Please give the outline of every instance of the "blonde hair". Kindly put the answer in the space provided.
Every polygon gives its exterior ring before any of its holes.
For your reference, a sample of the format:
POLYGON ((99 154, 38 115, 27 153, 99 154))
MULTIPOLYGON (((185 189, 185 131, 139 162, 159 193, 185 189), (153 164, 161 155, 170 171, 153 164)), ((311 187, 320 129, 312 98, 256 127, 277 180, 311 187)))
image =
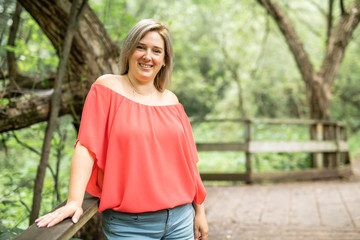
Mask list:
POLYGON ((124 41, 121 49, 120 58, 120 75, 127 74, 129 70, 129 60, 131 55, 134 51, 136 47, 139 42, 148 32, 153 31, 158 33, 163 38, 164 42, 165 53, 164 60, 165 66, 160 69, 154 80, 154 86, 158 91, 162 92, 170 85, 173 63, 173 52, 172 43, 171 39, 170 32, 167 26, 156 20, 152 19, 144 19, 135 24, 129 32, 124 41))

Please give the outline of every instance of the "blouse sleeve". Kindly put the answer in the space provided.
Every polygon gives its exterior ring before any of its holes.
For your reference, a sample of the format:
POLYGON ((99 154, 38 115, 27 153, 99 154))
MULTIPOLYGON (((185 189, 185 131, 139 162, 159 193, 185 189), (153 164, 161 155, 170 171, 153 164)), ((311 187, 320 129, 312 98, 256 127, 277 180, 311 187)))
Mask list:
POLYGON ((201 179, 200 174, 196 165, 197 164, 199 160, 195 141, 194 139, 192 130, 190 122, 184 110, 182 109, 183 110, 181 115, 182 121, 184 128, 185 135, 188 146, 189 151, 191 160, 193 161, 194 165, 193 169, 195 178, 196 186, 196 193, 194 199, 194 201, 198 204, 202 204, 205 199, 207 193, 201 179))
POLYGON ((84 104, 78 137, 76 143, 79 142, 91 152, 94 156, 94 163, 91 176, 86 189, 92 196, 100 197, 101 193, 101 184, 99 184, 99 175, 103 172, 105 165, 106 155, 108 143, 108 136, 107 132, 108 126, 109 104, 109 94, 96 87, 96 84, 93 84, 87 96, 84 104))

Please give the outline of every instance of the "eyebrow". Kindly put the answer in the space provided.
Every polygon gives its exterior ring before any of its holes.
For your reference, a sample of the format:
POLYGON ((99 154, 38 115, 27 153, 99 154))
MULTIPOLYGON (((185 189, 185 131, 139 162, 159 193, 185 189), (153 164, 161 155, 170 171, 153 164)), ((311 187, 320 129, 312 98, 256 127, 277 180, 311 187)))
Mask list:
MULTIPOLYGON (((158 49, 163 50, 163 48, 155 45, 154 48, 158 49)), ((139 42, 138 41, 138 45, 142 45, 147 46, 145 43, 139 42)))

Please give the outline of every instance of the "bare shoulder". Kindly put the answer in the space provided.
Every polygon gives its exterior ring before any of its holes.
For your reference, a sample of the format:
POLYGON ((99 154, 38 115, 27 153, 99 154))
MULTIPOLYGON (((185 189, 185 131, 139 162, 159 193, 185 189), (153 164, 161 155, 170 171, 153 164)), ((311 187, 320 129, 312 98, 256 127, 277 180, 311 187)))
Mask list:
POLYGON ((178 104, 179 102, 178 98, 177 97, 173 92, 169 90, 165 90, 163 94, 164 102, 165 100, 168 105, 178 104))
POLYGON ((122 82, 123 76, 119 75, 110 74, 107 74, 100 76, 96 81, 97 84, 100 84, 112 90, 121 94, 124 94, 124 90, 125 92, 122 82))
POLYGON ((103 86, 111 87, 114 83, 119 77, 118 75, 108 74, 104 74, 106 75, 103 75, 99 77, 98 78, 95 82, 98 84, 105 85, 103 86))

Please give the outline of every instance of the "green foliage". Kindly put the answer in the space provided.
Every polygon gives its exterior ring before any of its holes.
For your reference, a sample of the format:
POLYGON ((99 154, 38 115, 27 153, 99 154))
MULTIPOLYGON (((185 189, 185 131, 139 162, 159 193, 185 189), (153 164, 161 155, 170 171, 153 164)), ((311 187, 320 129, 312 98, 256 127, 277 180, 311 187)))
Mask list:
MULTIPOLYGON (((6 59, 6 52, 9 51, 14 52, 17 59, 18 70, 22 73, 38 77, 36 78, 41 78, 50 72, 55 72, 58 64, 58 58, 52 45, 46 36, 42 32, 35 20, 24 10, 21 15, 20 27, 15 43, 15 47, 7 45, 7 37, 0 38, 0 59, 6 59)), ((12 23, 11 19, 15 6, 14 1, 4 1, 4 10, 1 21, 3 23, 6 21, 5 25, 0 24, 0 31, 4 33, 8 33, 10 24, 12 23)), ((1 67, 3 71, 7 70, 6 62, 0 61, 1 67)))
POLYGON ((128 12, 128 6, 129 2, 125 0, 90 0, 89 3, 92 8, 96 13, 100 20, 103 24, 110 35, 112 40, 120 47, 125 38, 128 31, 137 21, 133 15, 128 12))
POLYGON ((15 237, 23 231, 23 230, 16 227, 11 229, 5 227, 0 224, 0 240, 7 240, 14 239, 14 237, 15 237))
MULTIPOLYGON (((172 33, 175 58, 171 89, 175 92, 191 118, 238 118, 242 116, 239 107, 239 93, 242 88, 244 110, 250 118, 308 118, 305 87, 292 55, 288 49, 284 38, 275 23, 258 3, 252 0, 208 0, 186 0, 182 1, 150 0, 129 1, 123 0, 90 0, 90 4, 116 44, 121 45, 129 29, 139 20, 145 18, 155 18, 168 24, 172 33)), ((10 238, 21 229, 26 228, 32 199, 33 180, 40 157, 35 153, 17 143, 12 132, 1 134, 0 154, 0 240, 10 238)), ((7 46, 7 35, 16 1, 8 0, 0 0, 0 32, 5 34, 0 39, 0 66, 3 71, 7 70, 5 58, 7 50, 15 52, 20 72, 41 78, 49 72, 55 72, 58 62, 58 58, 53 47, 31 16, 24 10, 21 16, 21 25, 16 42, 16 47, 7 46)), ((358 42, 360 34, 359 26, 348 48, 332 90, 331 116, 333 120, 343 121, 349 129, 349 144, 352 158, 360 156, 360 98, 360 50, 358 42)), ((315 69, 319 69, 326 50, 326 25, 327 1, 297 1, 277 0, 280 6, 285 10, 294 26, 315 69)), ((67 116, 59 120, 60 128, 55 135, 52 144, 50 167, 55 170, 57 158, 61 160, 59 182, 60 201, 54 192, 54 179, 48 170, 44 186, 41 214, 48 212, 67 196, 69 166, 76 134, 72 127, 71 118, 67 116), (56 149, 62 150, 58 156, 56 149), (61 140, 65 133, 66 141, 61 140)), ((209 122, 192 125, 196 142, 242 142, 244 138, 244 128, 243 124, 230 122, 220 123, 209 122)), ((264 153, 252 155, 254 171, 293 170, 309 168, 310 164, 310 155, 305 153, 285 153, 279 154, 264 153)), ((245 155, 240 152, 199 152, 199 171, 204 172, 245 172, 245 155)), ((253 139, 259 141, 293 140, 298 141, 310 139, 307 127, 265 124, 254 124, 252 131, 253 139)), ((15 132, 19 140, 40 152, 46 124, 38 124, 15 132)), ((335 23, 339 19, 340 13, 337 5, 334 10, 335 23)), ((0 107, 7 105, 10 100, 0 98, 0 107)), ((1 89, 7 84, 6 79, 1 85, 1 89)))
MULTIPOLYGON (((29 128, 16 131, 16 136, 20 141, 29 147, 25 147, 18 143, 12 133, 2 134, 2 138, 6 141, 6 145, 0 143, 0 170, 0 226, 12 229, 15 227, 25 229, 28 225, 29 210, 31 209, 32 199, 33 185, 40 156, 27 148, 30 147, 40 152, 41 150, 46 124, 42 123, 33 125, 29 128)), ((59 119, 60 126, 57 130, 54 135, 49 163, 50 167, 55 171, 56 167, 56 162, 58 158, 57 151, 59 148, 61 154, 60 156, 59 187, 60 199, 57 200, 54 189, 54 179, 48 167, 44 185, 41 211, 41 215, 48 212, 61 202, 65 200, 67 196, 70 163, 73 151, 73 147, 76 137, 76 133, 73 128, 70 115, 59 119), (66 135, 66 139, 59 137, 66 135)))

